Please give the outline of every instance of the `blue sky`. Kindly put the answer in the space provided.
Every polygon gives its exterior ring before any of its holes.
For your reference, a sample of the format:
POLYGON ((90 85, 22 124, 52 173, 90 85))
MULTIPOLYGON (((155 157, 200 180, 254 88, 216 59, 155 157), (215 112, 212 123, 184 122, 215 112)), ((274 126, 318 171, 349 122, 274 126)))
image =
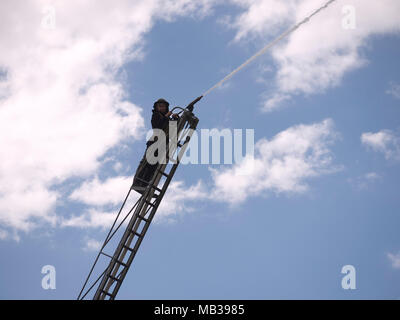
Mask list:
MULTIPOLYGON (((254 129, 259 173, 242 177, 235 174, 243 168, 239 165, 183 165, 178 168, 173 185, 148 232, 118 295, 119 299, 398 299, 400 295, 400 253, 398 184, 400 173, 400 75, 399 3, 394 2, 339 1, 304 28, 240 72, 223 87, 213 92, 196 105, 195 113, 201 119, 198 128, 254 129), (349 4, 356 10, 357 26, 348 31, 340 27, 343 6, 349 4), (356 290, 343 290, 341 268, 352 264, 356 269, 356 290), (273 97, 286 97, 275 103, 273 97)), ((184 106, 234 69, 281 32, 324 2, 315 0, 293 1, 200 1, 196 4, 181 1, 119 1, 118 5, 102 4, 95 8, 90 2, 70 2, 61 6, 57 1, 3 2, 0 38, 10 50, 0 52, 0 125, 2 145, 0 175, 0 252, 3 257, 0 269, 0 299, 75 299, 112 221, 128 189, 144 148, 153 102, 162 96, 173 105, 184 106), (41 284, 45 264, 56 267, 56 290, 44 290, 41 284), (47 20, 54 13, 54 26, 47 20)))

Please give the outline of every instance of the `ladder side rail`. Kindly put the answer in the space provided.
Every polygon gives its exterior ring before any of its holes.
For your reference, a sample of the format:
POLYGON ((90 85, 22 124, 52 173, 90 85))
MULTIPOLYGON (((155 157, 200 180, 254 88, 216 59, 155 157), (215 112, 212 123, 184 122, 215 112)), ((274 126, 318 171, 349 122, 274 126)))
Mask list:
POLYGON ((160 204, 162 199, 165 194, 172 179, 179 164, 179 160, 186 150, 189 141, 194 131, 188 133, 189 139, 183 144, 179 152, 178 157, 178 161, 172 167, 164 184, 161 192, 159 196, 161 201, 156 201, 155 207, 151 209, 148 220, 145 224, 141 232, 142 236, 138 238, 126 264, 127 266, 122 270, 121 275, 121 281, 118 281, 111 296, 115 298, 119 290, 133 260, 140 246, 149 227, 160 204))
MULTIPOLYGON (((107 296, 103 291, 107 292, 114 282, 115 281, 111 278, 115 278, 121 266, 125 267, 119 263, 123 261, 128 250, 127 247, 129 247, 134 237, 134 232, 136 232, 144 217, 141 213, 146 211, 149 204, 145 202, 153 195, 146 192, 141 198, 140 203, 124 233, 117 248, 104 276, 103 280, 98 289, 94 298, 95 299, 103 299, 107 296)), ((162 164, 157 167, 163 166, 162 164)))
MULTIPOLYGON (((150 213, 149 218, 145 218, 147 208, 151 202, 149 201, 155 190, 152 186, 158 185, 161 175, 159 172, 165 170, 166 164, 160 164, 157 168, 157 173, 153 178, 148 189, 142 197, 121 240, 97 290, 94 299, 103 299, 108 296, 112 299, 114 299, 133 260, 148 229, 154 215, 157 210, 160 203, 177 168, 180 158, 186 150, 188 143, 193 132, 183 130, 193 115, 190 111, 189 115, 186 111, 178 123, 177 143, 180 143, 182 133, 185 134, 189 133, 178 154, 178 161, 173 165, 169 174, 156 200, 150 213), (146 222, 140 234, 142 235, 137 239, 133 249, 129 247, 142 220, 146 222), (117 279, 118 280, 112 295, 107 291, 117 279), (131 252, 128 258, 128 262, 123 265, 121 263, 129 250, 131 252), (117 272, 122 265, 123 268, 118 279, 117 272), (159 170, 162 166, 163 170, 159 170)), ((197 122, 190 124, 190 128, 195 130, 197 122)), ((170 152, 169 143, 166 152, 170 152)), ((179 147, 172 143, 172 147, 179 147)))

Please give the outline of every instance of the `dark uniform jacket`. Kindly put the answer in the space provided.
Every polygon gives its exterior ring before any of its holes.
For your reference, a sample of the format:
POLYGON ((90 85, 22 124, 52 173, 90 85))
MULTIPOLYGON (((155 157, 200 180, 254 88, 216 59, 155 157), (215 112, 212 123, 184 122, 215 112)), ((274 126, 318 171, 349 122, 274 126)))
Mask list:
POLYGON ((153 109, 152 112, 153 112, 151 122, 153 130, 154 129, 159 129, 164 130, 167 125, 168 125, 169 120, 170 119, 161 113, 153 109))
MULTIPOLYGON (((169 121, 170 119, 166 116, 159 112, 153 109, 152 112, 153 112, 151 120, 152 128, 155 129, 160 129, 165 131, 166 128, 168 128, 169 121)), ((157 137, 155 137, 155 140, 150 139, 146 144, 148 148, 151 144, 153 144, 157 139, 157 137)))

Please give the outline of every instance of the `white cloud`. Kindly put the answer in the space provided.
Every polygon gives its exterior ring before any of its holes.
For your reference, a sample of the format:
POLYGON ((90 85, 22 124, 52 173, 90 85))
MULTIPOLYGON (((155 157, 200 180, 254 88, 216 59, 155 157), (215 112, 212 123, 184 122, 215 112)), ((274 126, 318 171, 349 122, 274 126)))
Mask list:
POLYGON ((275 94, 269 98, 264 102, 263 109, 265 111, 273 111, 273 110, 281 107, 283 102, 290 100, 291 96, 286 94, 278 93, 276 94, 275 94))
POLYGON ((120 176, 107 179, 106 181, 102 182, 97 178, 93 179, 94 180, 84 182, 79 188, 74 190, 73 193, 68 197, 72 200, 79 201, 86 204, 99 206, 104 205, 115 205, 121 202, 123 196, 127 191, 132 183, 132 177, 126 177, 120 176))
POLYGON ((373 184, 382 179, 382 176, 375 172, 369 172, 355 178, 349 178, 348 181, 351 184, 356 188, 360 190, 364 190, 367 189, 373 184))
POLYGON ((94 239, 87 238, 85 242, 85 246, 83 248, 84 251, 99 251, 103 244, 103 243, 94 239))
POLYGON ((365 178, 370 181, 373 181, 377 180, 381 178, 381 176, 375 172, 370 172, 366 174, 365 173, 365 178))
POLYGON ((254 160, 247 158, 244 162, 229 169, 211 170, 215 186, 212 192, 213 199, 234 204, 240 203, 252 196, 261 196, 272 192, 279 193, 302 193, 308 189, 307 180, 335 171, 339 168, 333 166, 331 153, 328 147, 337 136, 333 128, 333 121, 328 119, 318 123, 307 125, 298 125, 281 132, 270 140, 262 139, 256 143, 256 154, 254 160))
POLYGON ((114 165, 113 168, 116 172, 120 172, 123 168, 123 164, 121 162, 117 161, 114 165))
MULTIPOLYGON (((114 220, 125 196, 132 182, 132 178, 128 177, 120 176, 101 181, 96 178, 89 182, 84 183, 70 195, 70 199, 87 205, 89 208, 81 213, 63 219, 61 223, 61 227, 96 228, 109 228, 114 220)), ((172 181, 154 218, 154 222, 173 222, 180 216, 188 212, 194 211, 193 202, 204 200, 208 195, 202 182, 198 181, 195 185, 190 186, 186 186, 183 181, 172 181)), ((124 217, 137 201, 139 197, 138 193, 132 191, 122 212, 120 217, 124 217)))
MULTIPOLYGON (((102 165, 101 157, 114 147, 143 137, 141 130, 144 125, 140 107, 128 101, 123 81, 118 73, 127 61, 142 58, 143 37, 159 18, 170 21, 181 15, 205 16, 218 1, 208 0, 196 1, 182 0, 170 1, 148 0, 101 2, 75 0, 60 2, 45 0, 19 1, 0 1, 0 133, 0 223, 5 227, 28 231, 43 222, 55 225, 78 227, 109 227, 116 214, 114 210, 122 200, 131 177, 120 176, 101 181, 96 176, 102 165), (79 188, 70 194, 69 200, 86 204, 88 209, 63 218, 57 216, 56 205, 67 196, 57 186, 74 176, 85 180, 79 188), (55 28, 43 28, 44 8, 50 4, 55 10, 55 28)), ((353 61, 358 46, 348 44, 361 36, 342 33, 331 39, 337 50, 332 57, 330 41, 322 41, 331 35, 336 16, 331 14, 319 19, 323 26, 316 31, 306 28, 286 44, 273 52, 279 67, 277 78, 278 91, 265 106, 272 110, 297 90, 312 92, 315 86, 325 87, 334 82, 331 73, 338 72, 337 76, 357 64, 353 61), (312 68, 316 63, 318 67, 310 74, 301 68, 305 66, 312 68), (353 51, 347 55, 349 45, 353 51)), ((264 190, 279 192, 300 192, 307 189, 306 179, 330 172, 331 160, 327 146, 333 135, 331 120, 310 126, 300 125, 280 133, 270 141, 263 139, 258 144, 259 158, 255 159, 255 165, 261 168, 266 179, 263 183, 258 176, 251 176, 257 183, 256 194, 264 190), (269 161, 267 166, 261 159, 269 161)), ((270 37, 283 27, 317 6, 317 1, 262 1, 234 0, 246 11, 233 22, 238 31, 236 39, 241 40, 249 36, 270 37)), ((194 202, 208 197, 201 182, 187 188, 181 180, 172 183, 156 217, 159 221, 175 219, 182 213, 192 210, 194 202)), ((250 184, 243 175, 246 163, 231 170, 213 172, 215 189, 224 201, 232 202, 231 195, 238 195, 238 202, 243 201, 250 195, 239 193, 240 188, 250 184), (233 179, 230 191, 222 183, 224 179, 233 179)), ((382 32, 393 31, 393 11, 388 11, 387 28, 379 18, 368 22, 382 32)))
POLYGON ((8 234, 7 231, 3 230, 0 229, 0 240, 4 240, 4 239, 8 238, 8 234))
POLYGON ((385 92, 388 94, 392 96, 396 99, 400 99, 400 84, 392 82, 391 81, 389 89, 385 92))
MULTIPOLYGON (((175 222, 183 215, 197 210, 203 201, 213 201, 234 204, 243 203, 248 197, 264 195, 272 192, 279 193, 302 193, 308 190, 307 180, 337 171, 339 167, 334 165, 329 147, 337 137, 332 120, 328 119, 318 123, 307 125, 297 125, 279 133, 270 140, 262 139, 256 143, 256 155, 254 159, 247 158, 241 163, 233 166, 228 169, 212 169, 212 180, 207 187, 200 179, 196 184, 187 186, 183 181, 172 181, 154 218, 155 223, 175 222)), ((131 183, 131 177, 120 176, 100 181, 97 177, 89 182, 85 182, 71 194, 70 199, 86 204, 89 208, 83 212, 64 219, 60 226, 67 227, 94 228, 109 228, 115 218, 120 205, 131 183)), ((138 198, 138 193, 132 192, 122 216, 131 208, 138 198)), ((368 178, 373 178, 371 173, 368 178)))
MULTIPOLYGON (((331 87, 339 85, 342 79, 348 72, 365 65, 366 60, 360 51, 367 46, 370 37, 374 35, 399 33, 400 29, 400 22, 398 18, 400 10, 400 2, 396 0, 369 1, 361 0, 349 0, 344 3, 339 1, 332 4, 329 8, 313 18, 308 24, 304 25, 278 46, 271 51, 272 56, 277 65, 278 69, 275 79, 275 91, 271 98, 264 103, 263 110, 268 111, 276 110, 281 102, 288 100, 280 98, 296 94, 311 94, 320 93, 331 87), (342 27, 342 22, 346 15, 342 12, 344 5, 355 7, 356 29, 346 29, 342 27)), ((237 29, 236 40, 241 41, 246 38, 254 38, 258 41, 267 42, 278 35, 281 31, 301 20, 327 1, 323 0, 292 0, 288 1, 268 0, 231 0, 245 11, 231 21, 230 26, 237 29)))
POLYGON ((105 230, 110 228, 114 221, 117 214, 115 210, 108 211, 104 211, 94 208, 90 208, 82 212, 80 212, 70 217, 66 218, 60 218, 59 223, 59 227, 71 227, 83 229, 92 228, 101 228, 105 230))
POLYGON ((170 185, 160 206, 154 218, 154 222, 174 222, 177 218, 185 213, 194 211, 195 209, 194 205, 197 201, 197 206, 202 201, 209 198, 209 195, 202 182, 203 181, 199 181, 194 185, 188 186, 187 187, 183 181, 173 181, 170 185))
POLYGON ((398 269, 400 269, 400 252, 399 252, 396 254, 388 253, 387 256, 389 259, 391 263, 393 268, 398 269))
MULTIPOLYGON (((132 177, 122 176, 117 176, 101 181, 96 177, 93 180, 84 182, 79 188, 75 189, 69 197, 70 200, 86 205, 88 208, 81 212, 77 212, 70 216, 62 218, 59 222, 61 227, 90 228, 99 228, 108 229, 112 225, 132 183, 132 177)), ((139 198, 139 194, 132 190, 118 221, 121 221, 139 198)))
POLYGON ((384 154, 386 159, 396 160, 400 160, 400 137, 390 130, 382 130, 376 133, 367 132, 362 134, 361 139, 362 144, 376 152, 380 152, 384 154))
POLYGON ((281 27, 286 25, 289 22, 291 22, 291 18, 294 13, 298 0, 292 0, 284 1, 276 0, 232 0, 233 3, 244 9, 244 12, 237 17, 231 25, 237 29, 237 33, 234 39, 237 41, 256 34, 271 34, 278 32, 281 27))
POLYGON ((25 1, 0 1, 0 143, 2 147, 0 153, 0 222, 3 226, 28 231, 41 222, 56 223, 55 207, 64 195, 57 191, 57 185, 72 177, 86 178, 96 174, 102 164, 100 158, 114 146, 141 138, 144 124, 140 107, 128 101, 123 82, 118 72, 125 63, 136 58, 142 58, 143 37, 151 28, 157 19, 171 20, 180 15, 196 14, 201 16, 207 13, 212 2, 207 0, 193 2, 188 0, 170 1, 149 0, 89 1, 73 0, 67 1, 37 0, 25 1), (54 28, 44 28, 49 12, 45 10, 49 5, 55 10, 54 28))

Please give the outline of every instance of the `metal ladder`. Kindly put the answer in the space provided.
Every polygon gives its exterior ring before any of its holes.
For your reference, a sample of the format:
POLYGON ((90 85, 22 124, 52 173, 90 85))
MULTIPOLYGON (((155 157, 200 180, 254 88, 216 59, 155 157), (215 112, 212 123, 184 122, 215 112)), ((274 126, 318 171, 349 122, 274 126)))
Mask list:
POLYGON ((123 282, 137 252, 164 196, 190 140, 193 133, 197 126, 199 120, 192 112, 194 103, 193 102, 184 110, 182 115, 177 122, 177 135, 173 136, 167 135, 167 141, 166 154, 170 156, 176 154, 176 159, 172 159, 172 164, 158 164, 156 171, 146 190, 131 208, 128 213, 115 229, 114 228, 122 211, 128 202, 132 190, 131 187, 94 263, 79 295, 78 300, 83 300, 99 281, 101 279, 93 298, 95 300, 114 300, 123 282), (119 229, 131 214, 130 220, 116 248, 113 255, 106 254, 104 250, 119 229), (89 283, 94 277, 93 272, 101 256, 105 257, 109 260, 108 265, 105 269, 89 288, 89 283), (176 139, 175 143, 171 143, 172 139, 176 139))

